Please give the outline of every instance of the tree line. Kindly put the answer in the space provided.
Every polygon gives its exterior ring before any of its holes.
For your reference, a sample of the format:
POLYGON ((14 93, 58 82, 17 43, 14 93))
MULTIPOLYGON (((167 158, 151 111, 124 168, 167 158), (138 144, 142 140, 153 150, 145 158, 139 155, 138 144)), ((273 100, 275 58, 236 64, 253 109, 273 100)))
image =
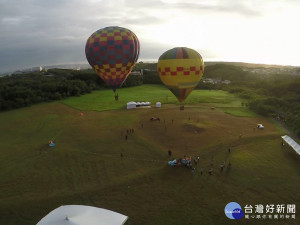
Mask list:
MULTIPOLYGON (((0 111, 10 110, 27 106, 42 102, 47 102, 61 99, 72 96, 79 96, 103 88, 107 88, 103 80, 98 77, 92 69, 78 71, 66 69, 50 69, 46 72, 31 72, 24 74, 19 74, 0 77, 0 111)), ((128 79, 124 82, 123 87, 127 87, 139 85, 143 83, 141 76, 134 75, 128 77, 128 79)))

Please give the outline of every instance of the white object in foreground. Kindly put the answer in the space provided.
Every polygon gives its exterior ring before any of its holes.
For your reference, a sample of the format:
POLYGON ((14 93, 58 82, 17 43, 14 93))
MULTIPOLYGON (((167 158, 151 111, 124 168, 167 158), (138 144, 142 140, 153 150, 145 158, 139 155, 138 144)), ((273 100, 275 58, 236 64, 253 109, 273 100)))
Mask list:
POLYGON ((287 135, 283 135, 285 136, 281 136, 282 138, 289 146, 295 150, 298 155, 300 155, 300 145, 296 142, 290 137, 287 135))
POLYGON ((66 206, 61 206, 55 209, 39 221, 36 225, 123 225, 127 221, 128 217, 119 213, 101 208, 94 207, 81 205, 64 205, 66 206))

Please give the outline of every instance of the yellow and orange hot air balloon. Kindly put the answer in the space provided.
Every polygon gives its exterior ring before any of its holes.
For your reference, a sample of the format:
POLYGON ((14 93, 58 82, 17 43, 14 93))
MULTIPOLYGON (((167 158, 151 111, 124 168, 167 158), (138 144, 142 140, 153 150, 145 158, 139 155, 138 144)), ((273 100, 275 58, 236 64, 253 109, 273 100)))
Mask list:
POLYGON ((116 26, 106 27, 107 28, 100 29, 93 33, 88 39, 86 43, 85 50, 87 60, 93 68, 100 78, 104 80, 107 86, 112 88, 114 93, 118 87, 120 87, 129 75, 134 66, 137 61, 139 56, 140 48, 139 42, 137 36, 133 32, 128 29, 116 26))
POLYGON ((184 101, 195 87, 196 87, 202 76, 204 71, 204 63, 202 58, 200 54, 196 51, 192 49, 184 47, 178 47, 169 50, 163 53, 158 60, 157 69, 160 78, 164 85, 169 88, 171 92, 175 95, 179 102, 184 101))

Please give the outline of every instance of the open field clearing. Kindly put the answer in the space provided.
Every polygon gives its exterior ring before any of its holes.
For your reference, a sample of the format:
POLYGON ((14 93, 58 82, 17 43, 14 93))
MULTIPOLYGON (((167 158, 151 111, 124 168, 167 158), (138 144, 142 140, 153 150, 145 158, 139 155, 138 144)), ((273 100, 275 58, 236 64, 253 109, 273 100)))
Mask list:
MULTIPOLYGON (((298 208, 300 202, 300 160, 298 155, 290 149, 281 147, 280 131, 268 119, 256 115, 241 106, 241 101, 228 93, 221 91, 193 91, 185 103, 185 110, 179 110, 179 105, 170 92, 162 86, 150 85, 142 86, 118 90, 119 101, 115 102, 111 90, 98 91, 79 97, 70 98, 62 101, 36 105, 31 107, 0 113, 0 224, 13 225, 35 224, 50 211, 61 205, 74 204, 84 204, 112 210, 129 216, 130 225, 140 225, 231 224, 237 222, 228 219, 224 213, 224 206, 230 202, 238 202, 241 206, 261 204, 296 204, 298 208), (173 158, 181 158, 185 155, 200 158, 194 173, 190 169, 169 167, 167 162, 173 158), (139 101, 162 102, 162 108, 125 109, 126 101, 139 101), (232 163, 232 167, 221 172, 220 165, 223 161, 232 163), (257 123, 262 123, 266 129, 260 130, 255 128, 257 123), (47 145, 49 140, 53 140, 56 145, 51 148, 47 145), (150 117, 158 117, 161 121, 150 121, 150 117), (207 174, 210 168, 214 169, 213 175, 207 174), (172 150, 172 156, 168 156, 168 150, 172 150), (199 173, 202 167, 204 174, 199 173), (231 146, 230 154, 227 150, 231 146)), ((243 220, 241 224, 297 224, 300 216, 297 208, 296 220, 289 219, 279 220, 243 220)))

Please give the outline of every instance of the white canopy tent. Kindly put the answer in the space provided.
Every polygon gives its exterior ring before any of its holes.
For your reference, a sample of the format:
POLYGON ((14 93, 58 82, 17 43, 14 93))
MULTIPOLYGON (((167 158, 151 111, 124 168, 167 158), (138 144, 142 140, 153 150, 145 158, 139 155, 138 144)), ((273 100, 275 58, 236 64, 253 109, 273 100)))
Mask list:
POLYGON ((151 102, 137 102, 131 101, 127 103, 126 107, 127 109, 140 108, 151 108, 151 102))
POLYGON ((129 109, 136 108, 137 104, 136 102, 130 101, 132 102, 128 102, 126 108, 129 109))
POLYGON ((282 136, 282 139, 292 148, 296 151, 296 153, 300 155, 300 145, 293 140, 292 138, 287 135, 283 135, 285 136, 282 136))
POLYGON ((111 211, 106 209, 88 206, 80 205, 64 205, 66 206, 61 206, 55 209, 39 221, 36 225, 123 225, 127 221, 128 217, 124 215, 111 211))
POLYGON ((156 108, 161 108, 161 102, 156 102, 156 108))

